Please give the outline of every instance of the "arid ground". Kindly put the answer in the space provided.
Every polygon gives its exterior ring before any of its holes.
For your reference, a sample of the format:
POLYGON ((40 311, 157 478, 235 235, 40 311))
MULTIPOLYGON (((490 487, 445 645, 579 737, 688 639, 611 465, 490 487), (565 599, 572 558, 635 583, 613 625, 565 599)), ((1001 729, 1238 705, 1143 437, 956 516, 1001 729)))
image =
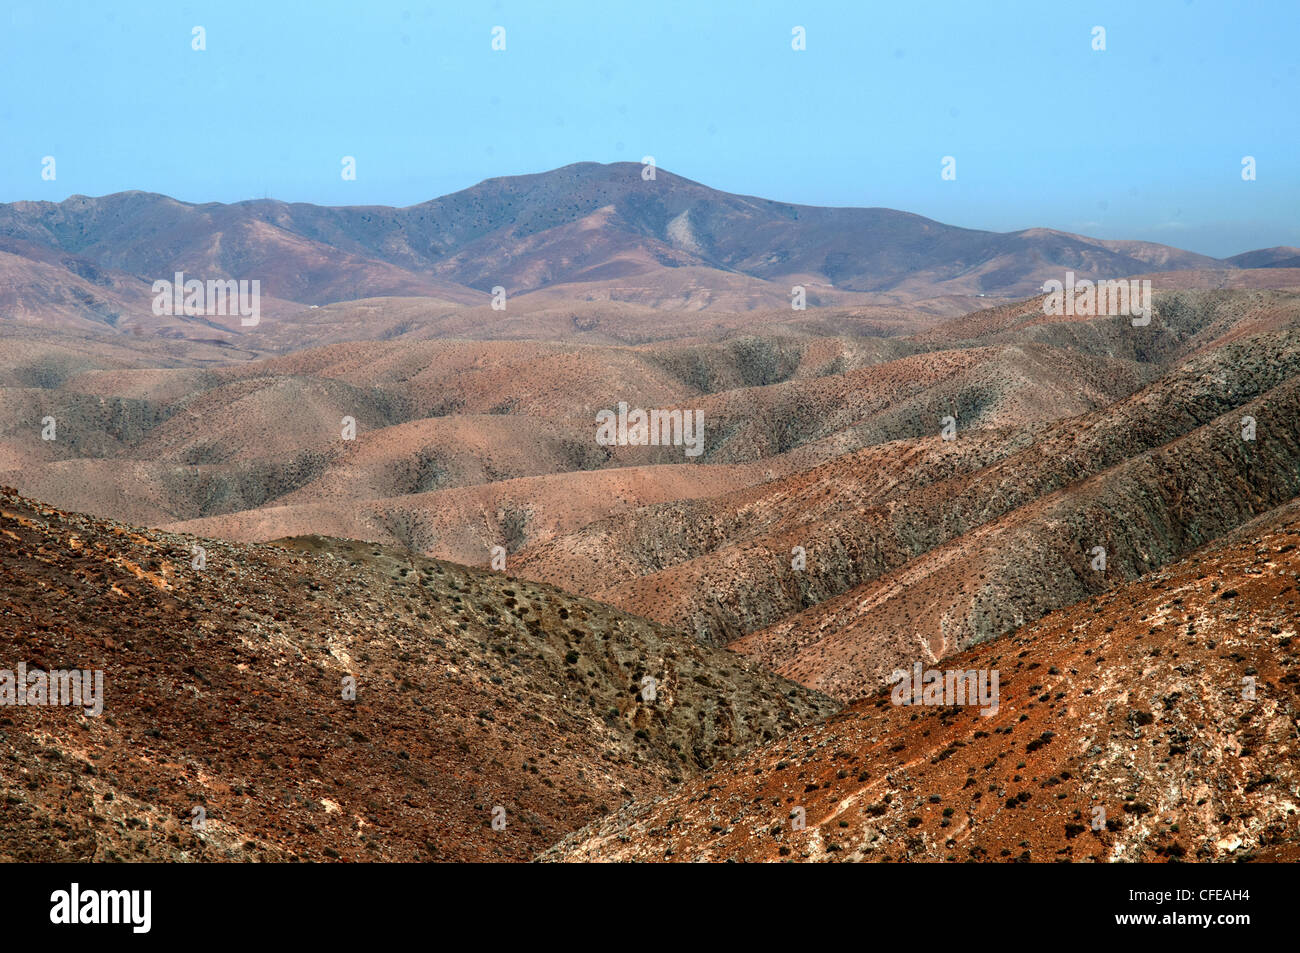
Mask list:
POLYGON ((12 703, 0 708, 0 860, 787 860, 1180 861, 1300 859, 1300 648, 1300 250, 1280 247, 1221 260, 1144 242, 1107 242, 1041 229, 1005 234, 958 229, 889 209, 812 209, 719 192, 669 174, 648 194, 635 166, 586 164, 482 185, 411 209, 334 208, 266 202, 196 206, 141 192, 0 207, 0 669, 102 671, 103 711, 12 703), (264 279, 260 316, 155 314, 149 282, 178 273, 264 279), (1040 286, 1066 272, 1152 282, 1152 314, 1051 314, 1040 286), (997 705, 895 703, 891 674, 915 668, 998 673, 997 705), (598 415, 621 406, 697 420, 700 448, 598 439, 598 415))

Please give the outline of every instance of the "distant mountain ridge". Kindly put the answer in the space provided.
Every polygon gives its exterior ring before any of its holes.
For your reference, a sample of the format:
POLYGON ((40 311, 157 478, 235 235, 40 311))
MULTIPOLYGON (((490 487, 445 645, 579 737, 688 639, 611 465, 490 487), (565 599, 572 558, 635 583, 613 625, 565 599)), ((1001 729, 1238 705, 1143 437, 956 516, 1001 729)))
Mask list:
POLYGON ((1039 292, 1043 281, 1071 269, 1080 277, 1116 277, 1158 271, 1280 266, 1296 249, 1266 249, 1221 260, 1155 243, 1099 240, 1048 229, 1001 233, 954 227, 909 213, 882 208, 833 208, 804 206, 719 191, 661 169, 648 181, 638 163, 580 163, 537 174, 488 179, 468 189, 405 208, 374 206, 330 207, 270 200, 193 204, 145 191, 0 205, 0 320, 40 316, 45 305, 116 327, 116 316, 147 309, 150 283, 180 270, 205 278, 260 278, 264 296, 301 307, 376 296, 421 296, 461 305, 481 305, 498 285, 511 296, 562 284, 570 297, 617 300, 624 282, 637 285, 637 300, 652 305, 683 300, 681 274, 687 274, 693 307, 710 307, 710 289, 729 311, 773 306, 797 284, 808 288, 808 305, 871 301, 861 296, 885 295, 898 304, 949 295, 1023 297, 1039 292))

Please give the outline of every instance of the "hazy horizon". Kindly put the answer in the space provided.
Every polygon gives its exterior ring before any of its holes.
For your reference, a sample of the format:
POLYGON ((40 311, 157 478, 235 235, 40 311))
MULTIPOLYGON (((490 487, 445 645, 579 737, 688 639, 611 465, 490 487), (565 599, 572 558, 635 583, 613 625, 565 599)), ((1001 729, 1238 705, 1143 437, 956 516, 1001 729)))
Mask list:
MULTIPOLYGON (((192 199, 148 189, 127 189, 95 195, 74 193, 59 199, 33 199, 25 201, 52 201, 56 203, 79 197, 97 199, 116 194, 135 192, 160 195, 187 205, 200 206, 212 204, 235 205, 259 201, 270 201, 288 204, 303 204, 333 207, 409 208, 464 190, 494 179, 521 177, 557 171, 570 165, 591 164, 579 161, 555 168, 515 174, 508 176, 486 176, 450 193, 444 193, 403 205, 361 201, 334 204, 320 203, 307 200, 286 199, 273 195, 256 196, 230 201, 192 199)), ((1038 228, 1069 232, 1069 229, 1056 229, 1053 225, 1029 224, 1019 228, 995 229, 937 218, 907 209, 895 209, 944 224, 976 231, 994 232, 1003 234, 1038 228)), ((1174 239, 1145 238, 1139 239, 1122 234, 1112 235, 1082 230, 1072 233, 1103 240, 1135 240, 1152 242, 1195 252, 1199 250, 1180 244, 1174 239)), ((752 195, 750 197, 813 208, 888 208, 888 206, 833 206, 791 202, 778 196, 752 195)), ((673 169, 660 166, 659 170, 729 194, 747 195, 681 174, 673 169)), ((1216 254, 1211 256, 1224 259, 1243 253, 1279 246, 1275 245, 1249 244, 1222 255, 1216 254)), ((627 160, 618 160, 610 163, 595 163, 607 165, 627 160)), ((628 163, 639 167, 641 163, 628 163)), ((1281 246, 1288 246, 1284 241, 1281 246)))
POLYGON ((663 4, 650 12, 573 3, 542 12, 504 1, 485 11, 442 10, 410 3, 374 3, 360 16, 332 2, 298 11, 239 2, 211 10, 146 3, 127 10, 82 11, 74 4, 13 4, 0 47, 10 89, 24 81, 34 94, 1 105, 0 201, 47 200, 141 189, 195 202, 275 199, 324 205, 412 205, 497 177, 535 173, 582 161, 632 161, 653 155, 660 167, 719 190, 804 205, 893 208, 961 227, 1003 232, 1041 226, 1101 238, 1155 241, 1217 257, 1278 245, 1300 245, 1300 165, 1293 128, 1277 120, 1292 113, 1299 79, 1290 46, 1300 12, 1281 1, 1243 9, 1224 4, 1094 4, 1086 11, 1042 10, 1018 1, 987 12, 947 3, 921 17, 909 10, 868 11, 851 4, 663 4), (355 157, 356 180, 340 178, 342 157, 355 157), (1256 160, 1256 180, 1241 179, 1245 156, 1256 160), (940 178, 945 156, 955 158, 956 179, 940 178), (50 50, 64 50, 59 72, 48 69, 50 50), (57 177, 42 179, 45 157, 55 158, 57 177), (504 49, 492 49, 497 26, 504 27, 504 49), (1095 49, 1097 26, 1105 28, 1105 50, 1095 49), (796 26, 807 48, 793 50, 796 26))

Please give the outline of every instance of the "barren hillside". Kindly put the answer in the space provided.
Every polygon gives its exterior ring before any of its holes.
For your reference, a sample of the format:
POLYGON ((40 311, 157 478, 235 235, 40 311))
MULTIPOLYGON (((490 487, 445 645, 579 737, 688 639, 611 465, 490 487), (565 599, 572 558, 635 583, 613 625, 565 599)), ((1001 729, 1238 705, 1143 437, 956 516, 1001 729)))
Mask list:
POLYGON ((775 677, 749 661, 551 587, 372 546, 311 537, 252 547, 134 528, 53 509, 5 490, 0 495, 0 669, 102 671, 102 715, 68 707, 5 706, 0 717, 0 860, 521 860, 634 795, 655 795, 714 762, 834 710, 834 702, 775 677), (506 810, 504 830, 491 826, 498 805, 506 810), (646 676, 658 680, 653 699, 644 694, 646 676))
POLYGON ((1295 815, 1299 798, 1300 657, 1295 640, 1300 619, 1300 513, 1293 504, 1270 514, 1240 534, 1130 583, 1047 616, 1005 638, 947 658, 940 667, 1001 673, 997 708, 894 705, 888 691, 853 705, 825 722, 706 773, 669 796, 637 805, 572 835, 542 856, 550 860, 759 861, 1300 861, 1295 815), (803 810, 804 829, 791 824, 797 808, 803 810))

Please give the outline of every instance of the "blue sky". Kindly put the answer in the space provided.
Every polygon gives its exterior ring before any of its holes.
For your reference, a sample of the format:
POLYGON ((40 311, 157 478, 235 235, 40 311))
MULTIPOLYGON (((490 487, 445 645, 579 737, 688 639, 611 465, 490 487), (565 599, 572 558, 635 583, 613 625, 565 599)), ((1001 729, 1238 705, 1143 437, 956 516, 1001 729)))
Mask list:
POLYGON ((576 161, 656 160, 662 167, 721 189, 806 204, 893 207, 964 226, 1005 230, 1043 225, 1103 237, 1159 241, 1214 255, 1300 241, 1300 3, 1296 0, 1123 2, 720 2, 332 2, 113 3, 6 0, 0 18, 0 202, 143 189, 191 201, 231 201, 262 196, 327 204, 412 204, 495 176, 541 171, 576 161), (1257 180, 1242 181, 1241 162, 1248 154, 1256 159, 1257 180), (942 157, 956 157, 956 181, 940 179, 942 157), (344 155, 356 157, 356 181, 340 178, 344 155), (807 50, 791 50, 791 29, 806 28, 807 50), (1106 51, 1092 50, 1093 26, 1106 28, 1106 51), (56 180, 41 179, 42 158, 55 156, 56 180), (206 51, 192 50, 192 27, 206 30, 206 51), (491 50, 491 30, 506 29, 506 50, 491 50))

